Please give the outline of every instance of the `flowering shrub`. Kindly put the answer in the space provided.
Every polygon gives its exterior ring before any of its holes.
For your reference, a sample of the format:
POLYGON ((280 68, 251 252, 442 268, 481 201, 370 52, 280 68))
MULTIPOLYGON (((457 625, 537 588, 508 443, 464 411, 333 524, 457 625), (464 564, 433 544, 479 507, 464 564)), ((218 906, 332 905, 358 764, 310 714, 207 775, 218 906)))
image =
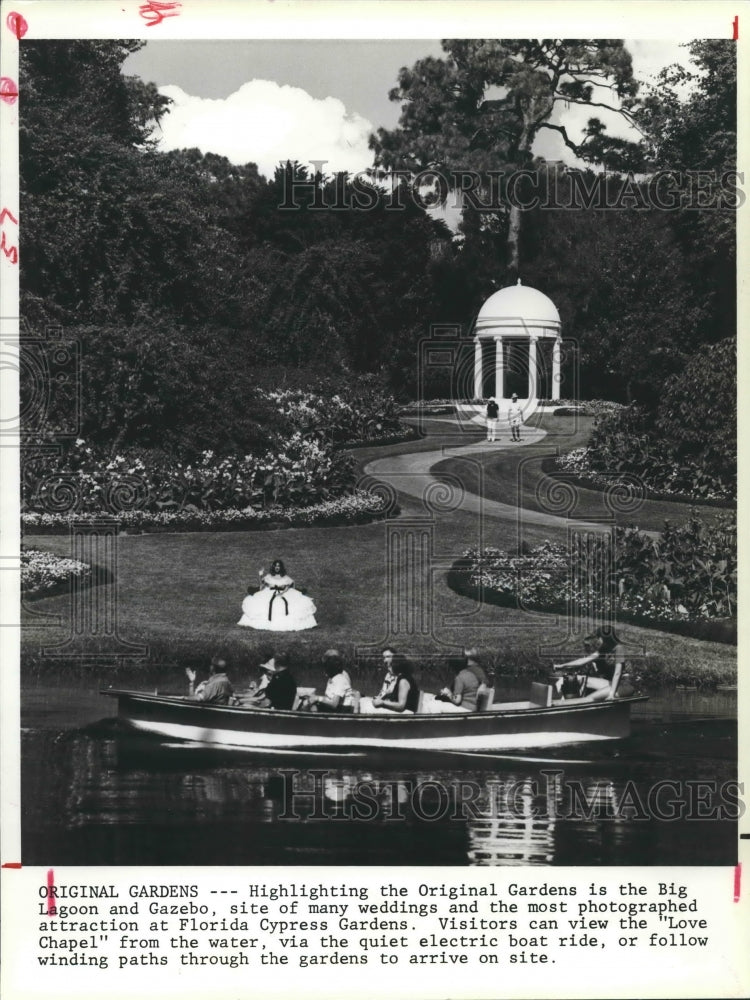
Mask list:
POLYGON ((617 451, 617 459, 609 468, 615 470, 605 474, 610 458, 610 447, 605 451, 592 447, 575 449, 556 458, 555 463, 558 470, 585 479, 602 488, 608 488, 617 484, 617 473, 621 474, 625 483, 636 480, 658 495, 681 497, 687 500, 718 501, 723 502, 734 498, 736 486, 728 481, 722 482, 704 475, 700 470, 673 463, 667 454, 660 454, 658 443, 644 450, 642 442, 638 442, 627 451, 617 451), (634 451, 640 449, 640 457, 636 461, 634 451))
POLYGON ((26 480, 24 494, 26 509, 50 513, 110 513, 116 516, 125 512, 143 510, 219 510, 251 507, 262 508, 271 504, 303 505, 328 499, 349 489, 353 481, 353 459, 295 431, 278 449, 259 457, 251 455, 218 459, 212 451, 204 451, 195 462, 180 462, 169 456, 130 455, 102 456, 79 438, 66 457, 49 460, 41 476, 33 461, 25 464, 26 480))
POLYGON ((510 556, 507 552, 493 548, 466 550, 464 558, 470 560, 470 581, 473 586, 491 590, 521 605, 544 607, 555 606, 566 600, 566 587, 569 560, 564 545, 546 541, 523 556, 510 556))
POLYGON ((470 549, 463 554, 470 586, 495 593, 503 603, 554 610, 569 609, 583 615, 613 615, 619 613, 657 621, 699 621, 734 618, 737 613, 737 558, 736 523, 728 516, 709 526, 694 514, 686 525, 677 528, 667 523, 662 534, 655 538, 634 528, 616 528, 613 539, 605 535, 581 536, 571 551, 560 543, 545 542, 519 557, 497 549, 470 549))
POLYGON ((90 573, 90 566, 79 561, 67 558, 62 558, 50 553, 30 549, 21 551, 21 589, 26 596, 33 597, 49 592, 72 577, 87 577, 90 573))
POLYGON ((399 409, 393 398, 376 387, 363 385, 360 396, 355 398, 344 398, 341 394, 323 395, 297 389, 267 392, 263 395, 276 406, 280 414, 307 437, 313 436, 329 443, 342 444, 365 441, 374 441, 397 433, 403 430, 398 418, 399 409))
POLYGON ((619 598, 622 608, 640 613, 644 607, 649 617, 704 619, 734 617, 737 612, 737 544, 736 521, 731 515, 725 515, 712 524, 707 524, 693 511, 686 525, 676 527, 667 521, 661 535, 654 539, 633 528, 617 529, 617 565, 619 598))
MULTIPOLYGON (((610 477, 618 473, 637 478, 654 492, 704 500, 727 500, 736 497, 736 461, 731 447, 722 439, 714 445, 706 432, 706 445, 702 453, 695 447, 690 449, 665 433, 667 425, 655 427, 651 416, 634 405, 602 417, 595 425, 586 457, 590 477, 607 473, 610 477)), ((732 409, 723 402, 714 409, 732 409)), ((725 438, 728 432, 723 428, 725 438)))
MULTIPOLYGON (((348 495, 302 507, 272 505, 261 509, 252 508, 203 511, 196 508, 173 510, 152 511, 140 509, 122 511, 114 515, 121 528, 132 533, 154 531, 201 531, 250 530, 267 528, 366 523, 385 516, 389 511, 387 502, 382 496, 366 491, 354 491, 348 495)), ((48 513, 30 512, 22 515, 23 527, 28 534, 68 531, 71 520, 81 521, 101 519, 101 513, 48 513)))

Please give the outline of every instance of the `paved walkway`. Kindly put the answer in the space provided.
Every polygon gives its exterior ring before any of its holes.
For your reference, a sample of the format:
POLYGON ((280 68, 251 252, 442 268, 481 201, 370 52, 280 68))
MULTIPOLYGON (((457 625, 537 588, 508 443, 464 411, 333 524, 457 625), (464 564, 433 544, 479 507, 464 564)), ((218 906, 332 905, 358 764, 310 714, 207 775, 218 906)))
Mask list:
MULTIPOLYGON (((450 485, 450 476, 434 477, 431 472, 434 466, 447 458, 476 456, 480 460, 492 453, 516 451, 537 443, 546 437, 546 431, 532 426, 523 426, 521 444, 511 442, 506 429, 502 439, 494 444, 483 440, 459 446, 444 445, 434 450, 400 454, 371 460, 364 467, 364 472, 390 485, 394 490, 423 501, 427 498, 441 507, 503 520, 565 529, 573 522, 578 529, 601 532, 610 530, 610 526, 601 523, 567 518, 533 510, 519 509, 516 504, 488 499, 467 491, 458 480, 455 485, 450 485)), ((456 428, 456 433, 462 433, 454 417, 429 417, 430 422, 437 421, 456 428)))

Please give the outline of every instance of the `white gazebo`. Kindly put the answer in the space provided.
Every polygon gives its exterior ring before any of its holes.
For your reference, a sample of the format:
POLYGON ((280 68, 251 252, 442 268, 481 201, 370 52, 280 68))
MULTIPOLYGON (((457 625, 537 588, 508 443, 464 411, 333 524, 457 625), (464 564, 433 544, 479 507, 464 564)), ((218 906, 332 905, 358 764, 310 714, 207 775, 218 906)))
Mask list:
POLYGON ((540 397, 541 372, 548 369, 541 353, 551 353, 551 375, 548 398, 555 400, 560 399, 561 333, 560 316, 553 302, 540 291, 522 284, 519 278, 517 285, 503 288, 491 295, 479 311, 474 330, 474 398, 484 398, 493 394, 502 408, 506 393, 506 382, 511 374, 519 386, 518 396, 535 403, 540 397), (490 392, 485 392, 485 376, 494 364, 494 378, 489 384, 490 392), (527 393, 523 392, 523 381, 527 385, 527 393))

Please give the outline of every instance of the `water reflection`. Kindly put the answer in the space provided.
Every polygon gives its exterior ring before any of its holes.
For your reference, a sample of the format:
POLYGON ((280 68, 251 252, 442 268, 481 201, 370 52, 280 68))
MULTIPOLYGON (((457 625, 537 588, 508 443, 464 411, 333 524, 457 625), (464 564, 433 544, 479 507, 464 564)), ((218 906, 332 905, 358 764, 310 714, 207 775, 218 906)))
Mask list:
POLYGON ((117 735, 112 724, 89 731, 29 730, 23 736, 23 863, 28 864, 382 864, 418 865, 735 864, 736 826, 722 796, 722 784, 735 779, 734 725, 719 720, 699 726, 648 727, 625 747, 603 748, 598 758, 451 757, 434 755, 333 757, 264 752, 256 754, 181 744, 171 745, 140 736, 117 735), (691 816, 686 783, 702 780, 711 786, 706 800, 715 807, 708 838, 706 824, 691 816), (654 798, 653 787, 667 779, 678 784, 662 801, 654 798), (670 821, 655 815, 667 802, 681 806, 670 821))

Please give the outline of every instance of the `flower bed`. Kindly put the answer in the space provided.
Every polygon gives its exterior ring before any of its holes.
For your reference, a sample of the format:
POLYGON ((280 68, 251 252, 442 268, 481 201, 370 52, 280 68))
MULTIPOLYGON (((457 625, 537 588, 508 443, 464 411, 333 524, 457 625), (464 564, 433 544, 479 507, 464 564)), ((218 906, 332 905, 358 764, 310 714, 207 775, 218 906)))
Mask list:
POLYGON ((80 523, 97 522, 106 517, 114 519, 123 531, 134 533, 160 532, 273 530, 292 527, 361 524, 384 518, 396 512, 382 496, 366 491, 356 491, 348 495, 303 507, 270 506, 263 509, 248 508, 213 511, 201 511, 196 509, 173 511, 124 510, 113 514, 64 512, 54 513, 29 512, 22 515, 23 529, 30 534, 57 534, 68 531, 72 522, 80 523))
MULTIPOLYGON (((455 414, 456 404, 472 401, 467 401, 444 398, 429 400, 418 400, 401 405, 399 413, 403 416, 436 415, 455 414)), ((483 402, 478 399, 477 403, 483 402)))
POLYGON ((282 417, 306 436, 315 436, 332 444, 343 445, 358 443, 375 443, 403 432, 404 428, 398 420, 399 412, 394 399, 375 386, 369 385, 364 379, 359 388, 360 395, 354 398, 344 398, 341 394, 326 395, 297 389, 269 392, 263 394, 273 405, 282 417))
MULTIPOLYGON (((618 609, 615 620, 645 628, 650 628, 695 639, 732 645, 737 645, 737 619, 724 619, 709 621, 674 619, 657 619, 618 609)), ((563 616, 569 613, 568 605, 563 601, 550 604, 521 604, 516 594, 506 590, 497 591, 481 587, 473 578, 470 559, 462 558, 454 562, 447 574, 448 587, 459 595, 486 604, 509 608, 524 608, 563 616)), ((683 679, 680 683, 688 683, 683 679)))
MULTIPOLYGON (((192 524, 200 531, 207 524, 219 526, 241 522, 253 525, 278 521, 308 523, 310 509, 338 498, 343 502, 337 517, 351 518, 349 495, 356 481, 354 458, 345 452, 345 446, 379 444, 418 438, 418 431, 400 422, 394 400, 371 379, 361 379, 349 396, 299 390, 260 392, 270 413, 277 412, 271 436, 272 446, 262 454, 223 454, 210 450, 188 456, 160 450, 132 448, 123 453, 109 454, 103 447, 79 438, 62 454, 30 453, 24 464, 23 511, 50 516, 42 523, 57 526, 81 515, 113 517, 125 523, 152 527, 192 524), (223 517, 205 517, 221 512, 223 517)), ((360 510, 356 516, 373 516, 360 510)))
POLYGON ((554 415, 571 415, 575 414, 597 418, 615 413, 624 408, 622 404, 607 400, 587 400, 561 399, 559 400, 539 400, 543 405, 555 406, 554 415))
MULTIPOLYGON (((580 415, 598 417, 616 412, 622 408, 622 404, 604 400, 588 400, 584 401, 567 399, 556 400, 546 399, 539 399, 539 405, 547 407, 554 407, 554 415, 580 415)), ((438 398, 429 400, 419 400, 402 405, 400 415, 434 415, 451 414, 455 412, 456 406, 483 406, 486 402, 484 398, 461 399, 438 398)))
POLYGON ((21 589, 25 597, 46 596, 67 586, 69 580, 74 577, 85 579, 90 575, 91 567, 77 560, 59 557, 54 554, 32 549, 21 550, 21 589))
POLYGON ((106 456, 79 438, 64 457, 32 459, 25 465, 24 503, 27 510, 52 513, 93 513, 118 515, 130 511, 235 510, 249 507, 262 508, 272 505, 304 506, 332 498, 349 490, 355 477, 352 458, 296 431, 275 449, 262 456, 249 455, 220 458, 211 451, 205 451, 192 462, 179 461, 173 456, 152 453, 106 456))
POLYGON ((493 548, 467 550, 449 572, 449 585, 462 594, 509 607, 530 608, 583 618, 617 619, 715 641, 736 642, 737 576, 736 551, 736 528, 729 518, 709 527, 693 516, 686 526, 677 529, 668 524, 659 539, 654 539, 633 528, 615 529, 614 540, 604 535, 581 539, 574 550, 548 540, 523 555, 515 555, 493 548))
POLYGON ((676 476, 671 479, 660 476, 658 481, 620 470, 608 475, 592 465, 593 454, 591 448, 577 448, 544 463, 543 470, 550 474, 563 473, 567 476, 574 476, 581 485, 600 490, 605 490, 616 486, 619 482, 626 486, 639 485, 647 490, 649 499, 673 501, 701 505, 710 505, 731 508, 735 505, 729 490, 708 488, 698 495, 692 493, 681 491, 677 487, 670 489, 670 483, 676 482, 676 476), (620 471, 621 478, 617 479, 620 471))
POLYGON ((352 441, 346 443, 344 447, 352 450, 369 447, 377 447, 400 443, 411 440, 421 439, 422 435, 417 427, 401 423, 398 430, 370 440, 352 441))

